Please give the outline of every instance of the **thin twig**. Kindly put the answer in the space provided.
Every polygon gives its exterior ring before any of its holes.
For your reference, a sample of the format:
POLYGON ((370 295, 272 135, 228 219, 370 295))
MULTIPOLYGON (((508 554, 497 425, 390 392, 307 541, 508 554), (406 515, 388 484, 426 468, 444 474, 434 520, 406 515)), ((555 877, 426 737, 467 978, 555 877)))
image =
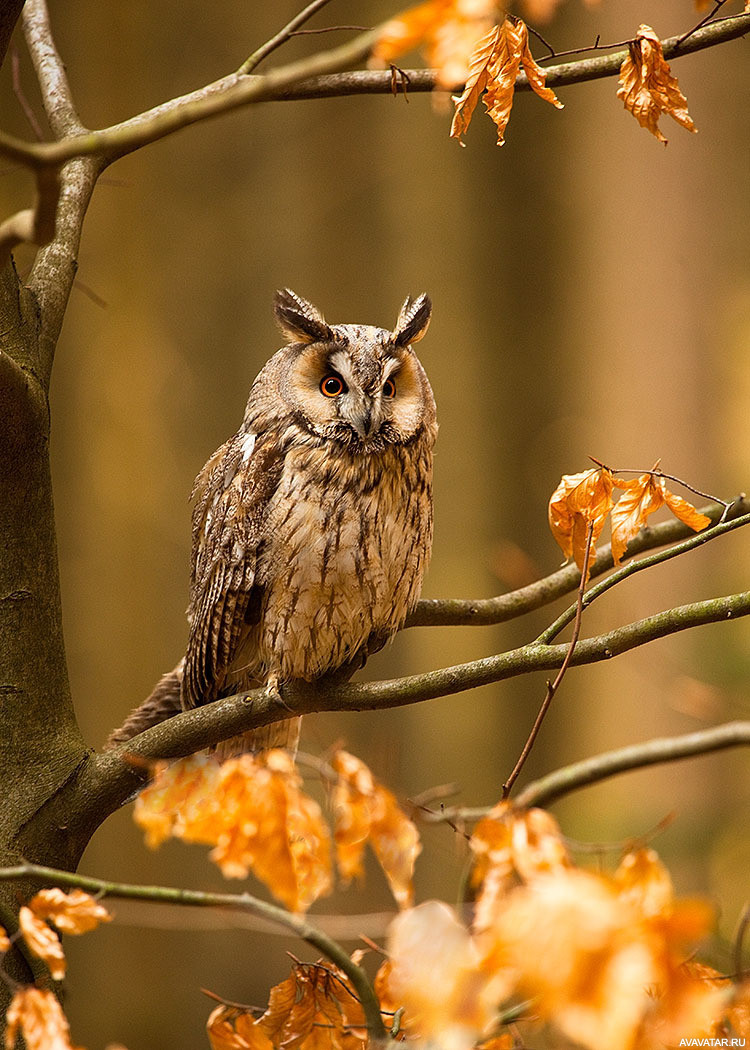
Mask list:
POLYGON ((298 30, 293 31, 289 36, 295 36, 318 35, 331 32, 346 31, 366 32, 371 27, 359 25, 337 25, 335 26, 328 26, 319 28, 298 30))
POLYGON ((580 583, 577 600, 574 628, 567 654, 554 680, 547 682, 546 694, 527 740, 511 773, 503 785, 502 798, 507 799, 533 747, 551 703, 571 662, 580 634, 584 604, 584 594, 588 578, 591 549, 593 540, 594 520, 591 519, 588 526, 580 583))
POLYGON ((37 140, 41 142, 44 138, 44 134, 33 108, 26 97, 21 83, 19 54, 17 48, 13 42, 10 53, 11 63, 13 92, 37 140))
POLYGON ((0 881, 11 881, 27 879, 49 885, 73 886, 108 897, 165 903, 186 906, 228 908, 253 913, 283 926, 320 951, 348 977, 361 1002, 371 1036, 376 1039, 385 1039, 385 1031, 380 1015, 379 1004, 366 974, 339 944, 300 916, 248 894, 209 893, 178 888, 135 885, 108 881, 34 864, 29 863, 0 869, 0 881))
POLYGON ((692 28, 685 33, 678 41, 678 46, 691 36, 698 30, 711 21, 719 10, 724 6, 727 0, 714 0, 714 8, 709 12, 692 28))
POLYGON ((744 939, 750 924, 750 902, 745 902, 740 913, 737 924, 734 940, 733 954, 735 978, 738 982, 745 979, 745 970, 743 962, 744 939))
POLYGON ((285 43, 296 30, 330 2, 330 0, 313 0, 307 6, 276 34, 254 52, 248 58, 239 68, 237 72, 241 75, 248 75, 269 55, 285 43))
POLYGON ((651 469, 633 468, 611 468, 595 457, 589 456, 592 461, 612 474, 625 473, 636 473, 640 475, 647 475, 672 481, 699 496, 725 507, 720 521, 724 521, 733 501, 726 501, 712 494, 702 491, 679 477, 664 472, 657 466, 651 469))

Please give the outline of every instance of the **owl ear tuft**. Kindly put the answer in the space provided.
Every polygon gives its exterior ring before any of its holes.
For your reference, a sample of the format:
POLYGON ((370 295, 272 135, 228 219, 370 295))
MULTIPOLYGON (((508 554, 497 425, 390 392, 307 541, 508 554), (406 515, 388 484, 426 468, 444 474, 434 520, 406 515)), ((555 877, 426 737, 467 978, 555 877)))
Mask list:
POLYGON ((283 332, 293 341, 306 343, 331 340, 334 336, 323 316, 317 308, 288 288, 275 292, 274 309, 276 319, 283 332))
POLYGON ((396 325, 391 335, 393 343, 397 346, 403 346, 417 342, 426 334, 431 318, 432 304, 428 294, 422 294, 415 299, 407 297, 401 308, 396 325))

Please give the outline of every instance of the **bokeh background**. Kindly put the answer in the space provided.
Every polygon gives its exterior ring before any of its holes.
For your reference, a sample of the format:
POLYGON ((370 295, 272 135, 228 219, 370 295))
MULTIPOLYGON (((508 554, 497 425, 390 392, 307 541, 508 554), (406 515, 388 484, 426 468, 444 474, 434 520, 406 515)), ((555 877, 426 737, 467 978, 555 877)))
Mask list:
MULTIPOLYGON (((329 320, 392 325, 403 297, 427 290, 434 300, 434 321, 420 352, 435 389, 441 426, 435 474, 435 547, 426 596, 488 596, 554 569, 561 559, 546 526, 546 503, 561 474, 585 470, 590 453, 617 467, 663 468, 729 498, 750 484, 750 342, 748 42, 737 41, 674 62, 699 135, 664 120, 669 146, 663 148, 622 109, 613 79, 562 89, 562 113, 527 94, 517 96, 504 148, 494 146, 494 128, 479 110, 461 150, 427 96, 360 98, 262 105, 184 131, 116 164, 99 185, 85 227, 78 278, 59 349, 53 388, 53 450, 67 645, 73 689, 84 734, 96 747, 183 652, 189 564, 189 490, 205 458, 239 425, 251 379, 281 342, 270 312, 274 288, 288 285, 319 305, 329 320)), ((119 904, 113 925, 67 945, 72 967, 66 1004, 75 1040, 93 1050, 115 1040, 134 1050, 206 1046, 203 1025, 211 1005, 199 989, 258 1006, 288 970, 287 948, 312 959, 304 945, 248 929, 236 916, 119 904)), ((299 3, 108 3, 80 0, 75 5, 52 4, 52 22, 83 120, 91 127, 107 125, 222 76, 290 18, 299 3)), ((525 780, 601 750, 747 715, 750 632, 741 623, 700 628, 597 667, 570 671, 523 776, 525 780)), ((672 824, 655 839, 682 893, 707 893, 720 907, 715 962, 729 967, 729 940, 748 887, 748 768, 742 754, 725 754, 619 778, 555 806, 567 835, 610 844, 644 834, 672 814, 672 824)), ((458 802, 494 803, 545 691, 541 674, 396 712, 308 718, 302 746, 318 754, 341 739, 404 799, 437 784, 456 783, 458 802)), ((589 634, 683 602, 748 587, 748 538, 736 534, 618 589, 586 615, 589 634)), ((120 880, 226 889, 201 848, 172 844, 149 854, 126 808, 100 828, 83 860, 82 871, 120 880)), ((391 677, 494 653, 532 639, 558 609, 499 628, 411 629, 367 666, 368 677, 391 677)), ((663 37, 684 31, 698 18, 691 0, 605 0, 599 7, 568 0, 544 32, 558 49, 629 37, 645 21, 663 37)), ((464 838, 445 826, 427 829, 416 881, 418 898, 457 899, 466 857, 464 838)), ((318 904, 315 914, 375 916, 347 926, 379 937, 392 903, 374 867, 364 884, 318 904)), ((380 22, 397 7, 381 2, 332 4, 313 25, 380 22)), ((6 166, 0 179, 3 215, 27 204, 27 175, 6 166)), ((0 93, 3 128, 28 136, 5 70, 0 93)), ((278 63, 329 43, 326 37, 306 37, 273 56, 278 63)), ((27 97, 39 109, 21 38, 17 42, 27 97)))

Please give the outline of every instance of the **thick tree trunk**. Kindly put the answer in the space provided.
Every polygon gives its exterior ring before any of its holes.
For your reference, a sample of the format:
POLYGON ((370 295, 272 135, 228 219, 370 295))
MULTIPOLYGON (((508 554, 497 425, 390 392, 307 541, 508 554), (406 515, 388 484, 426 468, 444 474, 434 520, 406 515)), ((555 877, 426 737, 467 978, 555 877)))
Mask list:
MULTIPOLYGON (((0 864, 14 864, 22 857, 70 868, 76 864, 84 845, 79 834, 69 834, 65 820, 58 818, 49 802, 86 759, 87 751, 74 717, 64 651, 52 490, 49 463, 49 410, 47 394, 47 371, 39 354, 38 312, 35 296, 22 286, 11 262, 0 275, 0 699, 4 729, 0 739, 3 798, 0 808, 0 864)), ((12 915, 18 910, 19 886, 10 884, 0 887, 1 898, 12 915)))

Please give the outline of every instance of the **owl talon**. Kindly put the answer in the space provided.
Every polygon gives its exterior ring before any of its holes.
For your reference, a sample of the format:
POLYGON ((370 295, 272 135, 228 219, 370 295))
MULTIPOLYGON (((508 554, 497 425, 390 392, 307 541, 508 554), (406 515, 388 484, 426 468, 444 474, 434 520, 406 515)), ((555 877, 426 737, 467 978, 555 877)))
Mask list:
POLYGON ((275 702, 292 714, 296 716, 296 713, 285 701, 279 690, 279 681, 277 677, 271 677, 268 680, 264 691, 267 697, 275 702))

